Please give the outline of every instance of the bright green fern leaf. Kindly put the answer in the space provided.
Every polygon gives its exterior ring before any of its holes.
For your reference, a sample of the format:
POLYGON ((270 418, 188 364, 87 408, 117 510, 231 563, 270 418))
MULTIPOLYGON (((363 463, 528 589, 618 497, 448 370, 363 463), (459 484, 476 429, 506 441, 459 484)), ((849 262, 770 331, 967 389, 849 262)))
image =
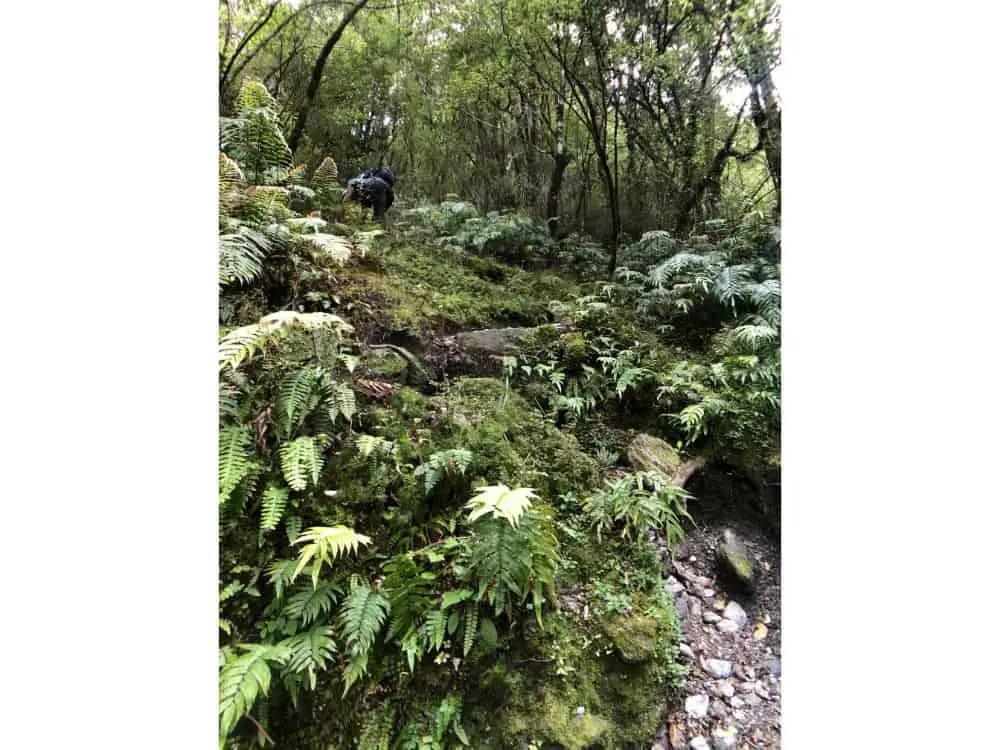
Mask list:
POLYGON ((289 494, 287 489, 270 485, 263 493, 262 502, 260 530, 264 532, 275 529, 281 520, 286 506, 289 494))

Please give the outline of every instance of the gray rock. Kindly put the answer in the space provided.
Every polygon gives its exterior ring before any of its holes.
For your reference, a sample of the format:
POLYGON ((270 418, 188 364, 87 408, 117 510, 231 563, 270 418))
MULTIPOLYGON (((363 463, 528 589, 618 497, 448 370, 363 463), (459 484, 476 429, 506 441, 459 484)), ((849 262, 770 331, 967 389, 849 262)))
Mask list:
POLYGON ((712 692, 716 697, 731 698, 735 695, 735 688, 731 682, 725 680, 721 680, 712 685, 712 692))
POLYGON ((681 643, 679 647, 680 654, 685 657, 689 660, 694 661, 695 659, 695 655, 692 649, 689 645, 685 643, 681 643))
POLYGON ((741 723, 745 721, 747 716, 745 712, 741 710, 733 710, 733 717, 736 721, 741 723))
POLYGON ((666 580, 664 586, 668 592, 675 595, 683 591, 684 591, 684 585, 673 576, 669 576, 666 580))
POLYGON ((748 587, 753 587, 756 581, 756 571, 746 546, 730 529, 724 529, 722 539, 717 551, 716 556, 720 571, 731 575, 748 587))
POLYGON ((714 599, 715 595, 715 591, 710 588, 705 588, 698 592, 697 592, 700 597, 707 600, 714 599))
POLYGON ((704 669, 718 679, 725 679, 731 675, 733 663, 731 661, 718 659, 705 659, 702 665, 704 669))
POLYGON ((740 626, 734 621, 727 619, 720 618, 716 625, 718 630, 723 633, 730 634, 735 633, 740 630, 740 626))
POLYGON ((708 610, 703 612, 702 617, 703 621, 710 624, 719 623, 723 618, 715 612, 710 610, 708 610))
POLYGON ((684 619, 688 616, 689 608, 690 596, 683 591, 674 601, 676 613, 679 621, 683 623, 684 619))
POLYGON ((761 698, 754 693, 750 693, 744 699, 747 706, 751 707, 755 707, 759 706, 763 702, 761 698))
POLYGON ((727 712, 726 704, 719 700, 712 700, 709 707, 709 715, 715 718, 722 718, 726 716, 727 712))
POLYGON ((740 664, 736 664, 734 667, 734 674, 739 680, 753 682, 755 679, 755 672, 753 668, 744 666, 740 664))
POLYGON ((701 619, 702 613, 702 603, 697 599, 691 598, 689 602, 689 613, 690 619, 697 623, 701 619))
POLYGON ((755 683, 753 682, 744 681, 737 685, 737 689, 742 693, 749 693, 753 692, 755 683))
POLYGON ((712 750, 712 749, 707 740, 702 736, 698 736, 689 741, 689 746, 690 750, 712 750))
POLYGON ((777 659, 770 659, 763 662, 762 667, 768 670, 773 677, 781 677, 781 662, 777 659))
POLYGON ((710 700, 708 695, 701 694, 688 697, 685 702, 685 710, 688 715, 694 718, 704 718, 707 714, 710 700))
POLYGON ((727 618, 735 623, 740 627, 746 624, 748 618, 744 609, 735 601, 730 601, 726 606, 723 612, 723 617, 727 618))
POLYGON ((744 700, 738 695, 734 695, 729 701, 730 705, 735 709, 741 709, 745 704, 744 700))
POLYGON ((753 692, 763 700, 770 700, 770 695, 768 691, 764 685, 758 680, 754 685, 753 692))

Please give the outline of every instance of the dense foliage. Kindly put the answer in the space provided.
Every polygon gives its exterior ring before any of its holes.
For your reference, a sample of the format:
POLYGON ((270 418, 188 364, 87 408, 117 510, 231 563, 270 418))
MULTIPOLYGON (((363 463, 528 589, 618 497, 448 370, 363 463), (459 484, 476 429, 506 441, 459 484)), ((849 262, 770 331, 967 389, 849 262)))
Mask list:
POLYGON ((780 237, 778 229, 780 114, 770 74, 777 61, 774 6, 768 0, 680 3, 528 0, 369 4, 226 1, 220 12, 219 289, 220 747, 260 746, 391 748, 648 746, 678 678, 678 630, 653 538, 674 545, 684 538, 690 495, 661 473, 621 468, 629 438, 639 430, 662 437, 685 453, 728 464, 753 476, 778 463, 780 414, 780 237), (369 224, 367 211, 339 203, 347 179, 379 161, 393 165, 399 198, 386 227, 369 224), (535 327, 501 358, 459 356, 450 334, 511 325, 535 327), (722 93, 739 83, 748 91, 742 107, 726 108, 722 93), (588 599, 584 613, 575 610, 570 590, 588 599))

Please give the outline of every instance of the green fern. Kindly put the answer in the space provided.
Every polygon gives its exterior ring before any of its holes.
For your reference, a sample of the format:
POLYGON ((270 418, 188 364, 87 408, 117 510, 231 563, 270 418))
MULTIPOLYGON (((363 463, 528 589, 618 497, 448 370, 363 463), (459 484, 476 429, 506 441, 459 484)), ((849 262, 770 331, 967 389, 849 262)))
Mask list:
POLYGON ((271 485, 265 489, 262 499, 260 530, 266 532, 275 529, 280 522, 285 510, 289 494, 287 489, 271 485))
POLYGON ((367 545, 371 543, 370 538, 344 526, 334 526, 332 527, 312 527, 296 539, 295 544, 307 544, 302 549, 292 576, 292 581, 312 561, 312 577, 315 586, 323 563, 331 565, 340 555, 357 552, 359 545, 367 545))
POLYGON ((220 725, 220 738, 224 739, 229 736, 239 720, 248 714, 259 696, 268 694, 272 675, 269 662, 284 662, 289 656, 288 648, 278 645, 246 644, 235 647, 245 652, 226 663, 222 668, 219 679, 220 696, 219 703, 220 725))
POLYGON ((344 675, 345 686, 344 696, 356 681, 366 674, 370 650, 375 641, 375 637, 386 621, 390 608, 390 603, 386 598, 363 582, 359 582, 353 589, 344 604, 340 616, 341 629, 345 637, 350 660, 344 675))
POLYGON ((329 190, 336 188, 339 171, 338 167, 334 159, 330 156, 326 156, 314 172, 311 181, 313 186, 320 190, 329 190))
POLYGON ((256 470, 256 465, 251 456, 252 435, 247 428, 233 425, 222 428, 219 433, 219 504, 226 502, 235 488, 250 474, 256 470))
POLYGON ((286 615, 300 620, 303 626, 307 626, 322 614, 328 614, 342 592, 341 588, 330 582, 324 582, 314 586, 310 585, 303 586, 289 599, 284 611, 286 615))
POLYGON ((467 518, 470 523, 489 513, 495 518, 503 518, 516 528, 522 515, 531 505, 531 499, 537 497, 532 489, 528 488, 511 489, 505 485, 501 485, 481 487, 476 490, 477 494, 465 506, 471 510, 467 518))
POLYGON ((276 406, 283 430, 285 435, 292 435, 295 427, 301 423, 314 405, 310 400, 319 379, 316 369, 307 367, 295 370, 287 374, 280 384, 276 406))
POLYGON ((282 472, 285 479, 292 488, 299 491, 305 490, 310 484, 317 485, 324 460, 323 456, 324 440, 317 436, 304 436, 282 444, 279 449, 279 453, 282 472))
POLYGON ((356 397, 354 391, 345 384, 339 383, 334 386, 332 397, 332 405, 330 409, 330 417, 332 422, 335 422, 337 415, 343 416, 349 424, 356 412, 356 397))
POLYGON ((328 663, 337 652, 337 647, 332 637, 333 629, 324 625, 320 625, 307 632, 299 634, 283 641, 279 644, 288 648, 289 655, 283 671, 284 675, 301 675, 304 671, 307 675, 310 689, 315 690, 316 686, 317 673, 326 669, 328 663))
POLYGON ((465 610, 465 616, 463 646, 463 656, 468 656, 474 644, 477 632, 478 616, 478 605, 475 601, 466 603, 465 610))
POLYGON ((425 494, 429 495, 436 485, 447 475, 463 475, 471 464, 473 457, 472 452, 464 449, 450 449, 433 453, 426 463, 421 465, 414 471, 414 476, 425 476, 425 494))

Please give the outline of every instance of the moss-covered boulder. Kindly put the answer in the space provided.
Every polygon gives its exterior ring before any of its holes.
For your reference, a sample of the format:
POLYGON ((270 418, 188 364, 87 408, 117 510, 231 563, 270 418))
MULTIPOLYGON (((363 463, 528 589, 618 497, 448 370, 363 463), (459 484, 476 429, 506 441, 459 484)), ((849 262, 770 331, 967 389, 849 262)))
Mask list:
POLYGON ((729 529, 725 529, 722 533, 721 543, 717 549, 716 555, 720 574, 723 578, 733 579, 736 583, 747 589, 752 589, 756 581, 756 570, 745 544, 729 529))
POLYGON ((644 471, 657 471, 669 479, 679 469, 683 462, 677 450, 666 441, 643 432, 637 436, 628 447, 627 454, 630 463, 634 468, 644 471))
POLYGON ((627 664, 641 664, 650 661, 654 656, 657 643, 658 622, 655 618, 641 615, 628 616, 616 614, 604 620, 603 629, 613 644, 616 652, 627 664))
POLYGON ((439 415, 439 441, 443 447, 460 447, 473 451, 473 462, 468 474, 491 484, 501 482, 511 486, 533 487, 545 499, 552 500, 567 492, 586 492, 598 485, 598 464, 581 449, 574 436, 565 434, 541 417, 526 400, 499 380, 484 378, 466 378, 456 382, 445 395, 434 399, 439 415))

